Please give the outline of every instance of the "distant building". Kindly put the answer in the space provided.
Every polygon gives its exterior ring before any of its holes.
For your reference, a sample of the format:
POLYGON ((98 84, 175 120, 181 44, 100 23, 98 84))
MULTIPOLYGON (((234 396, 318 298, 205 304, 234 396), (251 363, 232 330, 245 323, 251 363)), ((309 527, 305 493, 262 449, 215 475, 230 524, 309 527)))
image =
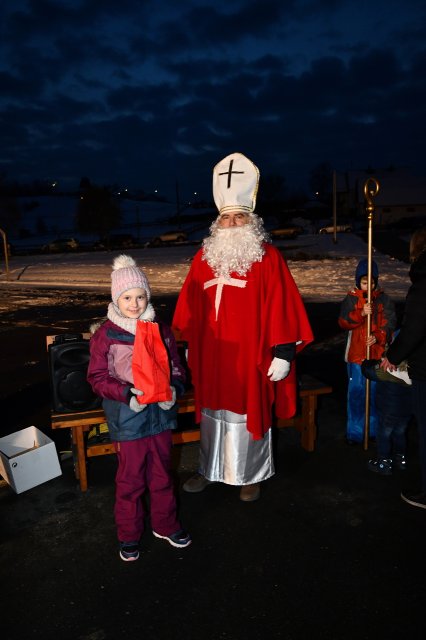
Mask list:
POLYGON ((338 215, 351 218, 360 219, 366 215, 365 205, 364 186, 369 177, 375 177, 379 183, 379 192, 373 200, 375 207, 373 223, 382 226, 387 226, 400 220, 410 218, 426 218, 426 177, 414 175, 408 168, 390 168, 386 169, 340 172, 336 172, 336 198, 338 215))

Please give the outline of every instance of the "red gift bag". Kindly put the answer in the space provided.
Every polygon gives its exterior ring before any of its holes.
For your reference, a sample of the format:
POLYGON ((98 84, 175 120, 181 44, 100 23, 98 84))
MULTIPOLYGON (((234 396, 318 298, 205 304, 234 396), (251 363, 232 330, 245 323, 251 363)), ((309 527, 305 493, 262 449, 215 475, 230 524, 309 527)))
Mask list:
POLYGON ((148 404, 157 402, 168 401, 172 399, 172 394, 170 386, 170 368, 168 354, 160 334, 158 323, 151 322, 137 321, 136 331, 132 361, 132 369, 134 381, 134 387, 144 392, 143 395, 137 397, 140 404, 148 404))

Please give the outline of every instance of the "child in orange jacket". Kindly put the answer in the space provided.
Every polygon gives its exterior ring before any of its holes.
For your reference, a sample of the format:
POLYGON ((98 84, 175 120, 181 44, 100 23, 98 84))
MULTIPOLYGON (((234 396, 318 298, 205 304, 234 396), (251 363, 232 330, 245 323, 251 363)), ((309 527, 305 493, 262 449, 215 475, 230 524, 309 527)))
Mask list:
MULTIPOLYGON (((346 437, 348 444, 362 443, 364 435, 365 411, 365 380, 361 370, 361 365, 366 356, 368 345, 370 349, 370 359, 380 359, 387 345, 390 341, 396 325, 396 316, 394 304, 388 295, 378 288, 379 271, 376 262, 372 261, 372 286, 371 303, 367 303, 367 280, 368 264, 366 259, 359 261, 355 274, 355 288, 349 291, 342 302, 338 322, 340 327, 348 331, 348 338, 346 347, 345 358, 348 374, 347 417, 346 437), (367 318, 370 314, 371 318, 370 336, 367 335, 367 318)), ((375 382, 371 382, 370 391, 370 420, 369 431, 371 438, 376 436, 377 417, 375 406, 375 382)))

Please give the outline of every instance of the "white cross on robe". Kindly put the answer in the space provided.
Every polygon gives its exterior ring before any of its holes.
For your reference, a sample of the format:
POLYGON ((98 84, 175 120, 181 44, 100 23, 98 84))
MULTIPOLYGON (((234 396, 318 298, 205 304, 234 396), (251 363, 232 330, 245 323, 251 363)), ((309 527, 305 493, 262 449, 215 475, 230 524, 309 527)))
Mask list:
POLYGON ((248 280, 242 280, 234 278, 225 278, 224 276, 220 276, 204 283, 204 290, 212 286, 217 286, 215 300, 216 321, 217 319, 222 295, 223 287, 226 285, 233 286, 241 288, 245 288, 248 280))

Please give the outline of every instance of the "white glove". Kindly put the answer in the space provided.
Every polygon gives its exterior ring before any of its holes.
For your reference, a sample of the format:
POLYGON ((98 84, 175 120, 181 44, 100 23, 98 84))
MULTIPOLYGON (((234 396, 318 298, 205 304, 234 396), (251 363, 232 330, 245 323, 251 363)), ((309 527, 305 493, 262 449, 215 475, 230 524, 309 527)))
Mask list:
POLYGON ((140 396, 144 395, 143 391, 141 391, 135 388, 131 388, 130 390, 133 394, 129 402, 129 408, 135 412, 140 412, 144 410, 147 406, 146 404, 140 404, 138 401, 136 396, 140 396))
POLYGON ((270 379, 270 380, 274 382, 282 380, 289 374, 290 370, 290 363, 286 360, 280 358, 274 357, 268 370, 267 375, 270 379))
POLYGON ((169 401, 158 402, 159 407, 163 409, 164 410, 170 410, 175 403, 176 401, 176 391, 175 389, 172 385, 170 388, 172 392, 172 399, 169 401))

